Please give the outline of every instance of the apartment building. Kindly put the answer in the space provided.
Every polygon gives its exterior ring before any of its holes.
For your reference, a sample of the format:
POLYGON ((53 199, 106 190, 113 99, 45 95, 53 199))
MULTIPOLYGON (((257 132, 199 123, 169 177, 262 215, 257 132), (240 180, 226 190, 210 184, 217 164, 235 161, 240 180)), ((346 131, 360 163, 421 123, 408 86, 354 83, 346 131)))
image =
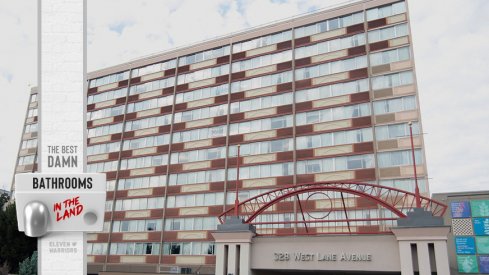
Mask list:
MULTIPOLYGON (((96 71, 88 73, 87 110, 87 172, 103 172, 107 174, 108 187, 104 232, 88 235, 89 272, 145 272, 149 273, 196 272, 211 274, 215 263, 213 239, 210 232, 216 228, 218 215, 234 206, 236 187, 241 201, 282 186, 328 181, 362 181, 414 192, 414 174, 408 123, 412 121, 418 178, 422 195, 429 195, 419 104, 407 3, 403 1, 381 0, 362 0, 248 30, 96 71)), ((36 171, 37 92, 33 88, 17 165, 16 173, 36 171)), ((299 217, 297 200, 327 200, 334 205, 339 198, 335 191, 291 199, 281 207, 272 209, 258 218, 259 222, 309 219, 325 216, 320 202, 310 207, 308 217, 299 217)), ((388 213, 353 195, 346 198, 346 210, 333 208, 325 217, 366 219, 372 217, 390 217, 388 213)), ((301 231, 301 225, 275 227, 264 224, 257 226, 257 232, 269 235, 301 231)), ((394 225, 361 221, 348 229, 351 233, 374 232, 377 228, 394 225)), ((317 232, 347 233, 345 224, 337 223, 317 232)))

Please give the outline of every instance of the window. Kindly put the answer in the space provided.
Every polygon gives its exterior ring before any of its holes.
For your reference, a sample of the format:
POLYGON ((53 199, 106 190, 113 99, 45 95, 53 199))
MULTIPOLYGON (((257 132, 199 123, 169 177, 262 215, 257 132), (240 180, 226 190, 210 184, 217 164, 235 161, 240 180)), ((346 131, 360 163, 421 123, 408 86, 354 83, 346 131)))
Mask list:
POLYGON ((113 142, 111 143, 106 143, 89 146, 87 148, 87 155, 95 155, 100 154, 113 152, 121 150, 120 149, 120 142, 113 142))
POLYGON ((98 111, 87 112, 87 121, 94 120, 109 117, 111 117, 123 114, 125 110, 125 105, 119 105, 119 106, 108 108, 97 110, 98 111))
POLYGON ((292 50, 288 50, 277 53, 266 55, 260 56, 242 61, 239 61, 232 63, 232 72, 238 72, 252 69, 288 61, 292 59, 292 50))
POLYGON ((401 24, 390 27, 375 30, 371 31, 368 32, 368 42, 370 43, 374 43, 374 42, 386 40, 404 36, 408 35, 408 27, 406 23, 402 24, 401 24))
POLYGON ((185 231, 198 230, 217 230, 218 219, 215 217, 195 217, 193 218, 170 218, 166 219, 165 226, 165 231, 172 231, 181 230, 185 231))
POLYGON ((413 78, 413 74, 412 71, 407 71, 403 72, 385 75, 380 76, 372 77, 372 89, 375 90, 389 88, 397 87, 399 86, 412 84, 414 82, 413 78))
MULTIPOLYGON (((239 200, 242 202, 248 199, 273 190, 274 189, 254 189, 252 190, 239 190, 239 200)), ((227 195, 226 200, 227 204, 233 204, 235 200, 235 193, 233 192, 227 192, 227 195)))
POLYGON ((90 80, 89 88, 97 87, 100 86, 112 83, 121 81, 129 78, 129 71, 124 71, 126 72, 122 72, 110 75, 95 79, 90 80))
MULTIPOLYGON (((403 151, 381 152, 377 154, 378 156, 378 164, 380 168, 389 167, 401 166, 408 165, 413 165, 412 158, 412 150, 405 150, 403 151)), ((423 163, 422 153, 421 149, 415 149, 415 153, 416 163, 418 165, 423 163)))
POLYGON ((32 123, 34 124, 29 124, 25 126, 25 130, 24 132, 25 134, 33 132, 37 132, 37 128, 38 124, 36 123, 32 123))
POLYGON ((171 164, 183 163, 190 162, 210 160, 224 158, 226 157, 226 147, 219 147, 215 148, 205 149, 182 152, 173 152, 171 155, 171 164))
POLYGON ((139 111, 151 109, 164 106, 172 105, 173 103, 173 95, 170 96, 162 97, 138 102, 134 103, 129 103, 127 106, 127 113, 137 112, 139 111))
POLYGON ((406 12, 406 6, 404 1, 400 2, 399 2, 388 5, 367 10, 367 20, 369 21, 394 15, 404 13, 406 12))
MULTIPOLYGON (((376 139, 379 140, 383 140, 394 139, 402 137, 406 137, 410 136, 410 132, 408 123, 403 123, 399 124, 392 124, 388 125, 378 126, 375 127, 376 139)), ((419 124, 418 122, 414 122, 412 126, 413 134, 413 135, 417 135, 420 133, 419 124)))
POLYGON ((31 140, 26 140, 22 141, 21 148, 21 149, 36 148, 37 146, 37 139, 29 139, 31 140))
POLYGON ((336 29, 341 28, 360 23, 364 22, 364 17, 363 12, 356 13, 340 17, 330 19, 313 24, 301 27, 295 29, 295 38, 303 37, 336 29))
POLYGON ((393 50, 389 50, 370 54, 370 60, 371 66, 373 66, 391 63, 410 59, 409 47, 401 47, 403 48, 398 48, 393 50))
POLYGON ((18 161, 18 165, 27 165, 35 163, 36 159, 36 155, 27 155, 29 156, 25 156, 19 157, 18 161))
POLYGON ((124 140, 123 146, 123 150, 130 150, 148 147, 158 146, 162 145, 169 144, 169 140, 170 136, 169 134, 163 134, 165 135, 151 136, 142 138, 134 139, 124 140))
POLYGON ((293 39, 292 38, 292 31, 290 30, 285 31, 260 37, 250 40, 242 42, 234 43, 233 46, 232 52, 235 53, 244 51, 257 48, 266 46, 293 39))
MULTIPOLYGON (((415 192, 415 181, 416 180, 408 178, 410 179, 398 179, 380 180, 379 183, 381 185, 395 188, 408 191, 409 192, 415 192)), ((418 185, 420 192, 424 192, 422 193, 428 192, 428 183, 426 179, 424 178, 418 178, 418 185)))
POLYGON ((34 109, 29 109, 28 112, 28 116, 27 114, 28 118, 29 118, 33 117, 38 116, 38 109, 36 108, 34 109))
POLYGON ((167 114, 162 116, 146 118, 144 119, 129 121, 127 121, 125 127, 125 131, 132 131, 141 129, 146 128, 156 127, 158 126, 169 125, 171 122, 171 114, 167 114))
POLYGON ((186 131, 178 132, 174 132, 173 135, 173 143, 184 142, 212 138, 217 137, 221 137, 226 135, 227 127, 227 125, 221 125, 223 126, 219 126, 208 128, 197 129, 186 131))
POLYGON ((135 69, 132 70, 132 77, 135 77, 153 73, 162 71, 174 68, 176 67, 176 59, 171 60, 149 65, 135 69))
POLYGON ((343 95, 350 94, 367 91, 369 90, 369 86, 368 79, 362 79, 360 80, 336 84, 309 89, 297 91, 296 94, 296 102, 303 102, 326 98, 343 95))
POLYGON ((124 97, 128 94, 127 93, 128 88, 126 87, 124 88, 118 89, 92 95, 89 95, 87 100, 88 104, 91 104, 105 101, 118 98, 124 97))
POLYGON ((121 170, 138 168, 149 167, 165 165, 167 164, 167 159, 168 155, 164 154, 160 155, 135 158, 123 159, 120 161, 121 165, 121 170))
POLYGON ((110 161, 108 162, 101 162, 89 164, 87 166, 87 171, 90 173, 98 173, 103 172, 114 171, 118 169, 118 161, 110 161))
POLYGON ((330 133, 326 133, 318 135, 307 136, 297 137, 297 149, 303 149, 323 147, 330 146, 346 144, 350 144, 364 142, 372 141, 372 128, 365 128, 363 129, 354 130, 346 131, 342 131, 330 133))
POLYGON ((159 249, 160 251, 160 243, 111 243, 110 248, 110 254, 113 255, 160 255, 159 249))
POLYGON ((296 125, 302 125, 323 122, 352 118, 366 116, 370 115, 370 108, 368 103, 361 103, 363 104, 352 105, 314 111, 299 113, 296 114, 296 125))
POLYGON ((162 197, 156 197, 152 198, 144 198, 134 199, 116 200, 115 205, 115 211, 139 210, 152 209, 163 208, 164 202, 164 198, 162 197))
POLYGON ((167 208, 184 207, 203 206, 220 205, 224 205, 224 193, 220 192, 218 193, 214 193, 192 194, 187 195, 169 196, 167 198, 167 208))
POLYGON ((283 94, 261 97, 253 99, 236 102, 231 103, 231 113, 236 113, 249 111, 278 106, 289 104, 293 104, 293 98, 292 93, 285 93, 283 94))
POLYGON ((295 58, 297 59, 317 55, 349 48, 359 46, 365 44, 365 34, 359 34, 343 38, 336 39, 323 42, 307 46, 300 47, 295 49, 295 58))
POLYGON ((227 104, 221 104, 223 105, 219 105, 210 107, 206 107, 192 110, 183 112, 175 113, 174 123, 184 122, 189 121, 208 118, 213 117, 225 115, 227 114, 228 107, 227 104))
POLYGON ((383 100, 377 101, 374 102, 374 112, 376 115, 388 113, 398 112, 410 110, 415 110, 416 108, 416 97, 414 96, 405 96, 407 97, 402 97, 383 100))
POLYGON ((206 242, 172 242, 170 243, 164 243, 163 248, 163 255, 214 255, 214 243, 206 242))
POLYGON ((133 95, 147 92, 151 91, 165 88, 169 87, 174 86, 175 78, 176 77, 171 77, 167 78, 146 83, 133 86, 130 87, 130 95, 133 95))
POLYGON ((221 47, 189 55, 185 56, 179 58, 179 66, 182 66, 199 62, 207 60, 212 59, 226 55, 229 55, 230 51, 230 47, 231 46, 228 45, 221 47))
POLYGON ((136 189, 143 188, 158 187, 167 185, 166 184, 166 175, 159 175, 161 176, 143 177, 133 178, 119 179, 118 182, 118 190, 136 189))
POLYGON ((366 56, 360 56, 358 57, 342 60, 331 62, 309 67, 298 69, 295 72, 296 80, 300 80, 322 76, 352 70, 367 67, 367 61, 366 56))
POLYGON ((137 232, 158 231, 162 231, 162 221, 163 220, 160 219, 156 220, 134 220, 114 221, 113 224, 113 232, 137 232))
POLYGON ((194 90, 189 92, 181 93, 176 94, 176 103, 188 102, 196 100, 209 98, 221 95, 228 94, 228 84, 223 84, 223 85, 194 90))
POLYGON ((224 181, 225 179, 225 169, 219 169, 217 170, 208 170, 196 172, 186 173, 174 174, 170 174, 169 183, 171 185, 182 185, 189 184, 204 183, 224 181))
POLYGON ((282 128, 287 127, 292 127, 292 115, 285 115, 287 116, 276 117, 239 123, 235 123, 230 125, 230 135, 242 134, 246 133, 262 131, 282 128))
POLYGON ((184 74, 180 74, 178 75, 177 84, 183 84, 201 80, 219 76, 224 75, 229 73, 229 64, 225 64, 217 67, 214 67, 196 71, 190 73, 184 74))
MULTIPOLYGON (((293 139, 289 138, 290 139, 283 139, 261 142, 257 142, 253 143, 243 144, 240 147, 240 156, 255 155, 271 153, 287 151, 293 150, 293 139)), ((238 146, 234 145, 229 147, 229 156, 235 157, 237 154, 237 147, 238 146)))
MULTIPOLYGON (((292 162, 285 163, 281 163, 260 165, 240 167, 240 179, 249 179, 260 178, 275 177, 292 175, 293 173, 294 166, 292 162)), ((236 170, 237 169, 233 168, 228 170, 228 180, 236 180, 237 175, 236 174, 236 170)))
POLYGON ((366 155, 359 155, 340 157, 330 158, 299 161, 297 163, 297 174, 301 174, 320 173, 337 171, 357 169, 374 168, 373 154, 368 154, 366 155))
POLYGON ((254 89, 269 86, 276 85, 292 81, 292 72, 290 71, 280 73, 258 77, 241 81, 231 82, 231 93, 234 93, 246 90, 254 89))
POLYGON ((88 136, 89 138, 98 136, 102 136, 111 134, 118 133, 122 132, 122 123, 118 123, 118 124, 107 125, 94 128, 88 129, 88 136))
POLYGON ((87 254, 90 255, 103 255, 107 254, 108 243, 87 243, 87 254))

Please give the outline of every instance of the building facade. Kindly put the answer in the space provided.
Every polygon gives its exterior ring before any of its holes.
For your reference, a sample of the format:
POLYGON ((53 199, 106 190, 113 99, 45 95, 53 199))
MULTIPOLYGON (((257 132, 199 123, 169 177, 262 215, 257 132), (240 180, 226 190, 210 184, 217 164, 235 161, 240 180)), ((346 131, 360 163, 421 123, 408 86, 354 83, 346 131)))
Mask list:
MULTIPOLYGON (((189 272, 212 273, 216 261, 211 233, 219 223, 216 217, 233 206, 237 187, 241 201, 281 186, 326 181, 361 181, 414 192, 414 178, 408 122, 413 122, 415 154, 420 189, 423 195, 429 194, 423 144, 408 8, 405 1, 379 0, 363 0, 163 53, 90 73, 87 94, 87 172, 103 172, 107 174, 108 188, 104 232, 88 235, 89 272, 143 272, 154 273, 189 272)), ((299 200, 306 199, 316 203, 307 206, 311 215, 300 218, 305 220, 323 215, 324 200, 333 210, 325 216, 360 220, 354 224, 310 225, 317 233, 378 232, 395 225, 388 213, 353 195, 339 198, 335 191, 291 200, 259 217, 257 226, 257 234, 293 234, 303 230, 303 225, 297 223, 290 226, 271 226, 266 222, 299 220, 299 200), (333 209, 341 201, 343 208, 333 209), (380 219, 372 224, 370 218, 380 219)), ((36 93, 33 89, 16 172, 29 172, 36 169, 36 93)))
MULTIPOLYGON (((26 113, 25 118, 24 126, 19 147, 18 155, 16 163, 15 168, 14 174, 19 173, 29 173, 37 171, 37 166, 38 122, 38 89, 35 87, 30 90, 30 95, 26 113)), ((12 178, 11 193, 15 192, 14 177, 12 178)))
POLYGON ((451 274, 489 274, 489 191, 473 191, 469 192, 434 193, 432 198, 445 204, 449 207, 443 218, 446 225, 450 225, 453 228, 448 236, 448 252, 450 263, 451 274))

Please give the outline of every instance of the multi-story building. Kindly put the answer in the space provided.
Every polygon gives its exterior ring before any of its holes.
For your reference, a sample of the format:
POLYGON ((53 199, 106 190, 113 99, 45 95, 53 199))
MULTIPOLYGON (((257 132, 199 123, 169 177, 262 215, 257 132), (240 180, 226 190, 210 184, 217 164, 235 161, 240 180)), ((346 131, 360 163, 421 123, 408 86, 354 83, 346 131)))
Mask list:
MULTIPOLYGON (((414 191, 414 178, 408 122, 413 122, 415 152, 420 189, 423 195, 429 194, 425 161, 408 11, 406 2, 389 0, 363 0, 170 51, 90 73, 87 93, 88 171, 107 173, 108 189, 104 232, 88 235, 89 272, 96 273, 100 271, 165 273, 180 270, 211 274, 215 263, 213 240, 209 232, 216 228, 218 214, 234 206, 234 189, 238 184, 240 201, 281 186, 327 181, 360 181, 414 191), (240 165, 239 182, 236 181, 238 160, 240 165), (236 156, 240 144, 240 158, 236 156)), ((352 197, 347 198, 346 210, 333 211, 336 218, 345 215, 358 219, 383 216, 385 212, 352 197)), ((32 130, 36 124, 27 124, 16 172, 27 172, 35 168, 35 148, 32 130)), ((292 203, 280 209, 271 209, 260 221, 290 221, 298 216, 298 206, 292 203)), ((257 225, 258 232, 273 234, 283 231, 296 232, 301 225, 294 224, 289 228, 272 228, 266 225, 257 225)), ((383 226, 380 222, 374 225, 360 223, 348 229, 352 233, 383 226)), ((333 233, 345 232, 344 225, 338 224, 327 230, 333 233)), ((335 201, 334 194, 321 194, 335 201)), ((315 212, 321 212, 320 204, 316 204, 315 212)))
MULTIPOLYGON (((29 100, 25 117, 25 121, 18 153, 14 174, 19 173, 29 173, 37 171, 37 159, 38 115, 38 89, 35 87, 31 88, 29 100)), ((12 181, 11 189, 12 195, 15 190, 14 177, 12 181)))

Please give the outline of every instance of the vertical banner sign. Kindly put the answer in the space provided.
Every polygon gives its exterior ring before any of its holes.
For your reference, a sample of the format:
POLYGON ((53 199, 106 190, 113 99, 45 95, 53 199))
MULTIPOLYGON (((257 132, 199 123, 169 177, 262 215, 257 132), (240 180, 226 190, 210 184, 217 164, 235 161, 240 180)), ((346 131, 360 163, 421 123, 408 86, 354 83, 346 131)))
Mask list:
POLYGON ((472 216, 475 217, 489 217, 489 200, 475 200, 471 201, 472 216))
POLYGON ((484 236, 484 235, 487 236, 489 235, 489 218, 473 218, 474 233, 475 235, 484 236))
POLYGON ((457 257, 458 271, 461 273, 478 273, 478 266, 477 259, 475 255, 470 255, 464 256, 458 255, 457 257))
POLYGON ((485 256, 479 256, 479 260, 480 272, 484 274, 489 274, 489 256, 487 255, 483 255, 485 256))
POLYGON ((471 216, 470 207, 470 205, 468 201, 462 201, 460 202, 452 202, 450 206, 451 208, 451 214, 452 218, 467 218, 471 216))
POLYGON ((475 240, 474 237, 455 237, 456 254, 462 255, 465 254, 471 255, 476 254, 475 244, 475 240))
MULTIPOLYGON (((40 101, 40 161, 39 165, 41 173, 83 173, 86 163, 84 155, 85 135, 85 98, 84 94, 85 62, 85 41, 84 37, 85 23, 85 5, 84 0, 38 0, 39 14, 39 29, 40 101)), ((40 275, 81 275, 86 274, 85 233, 81 232, 53 232, 38 239, 39 262, 38 267, 40 275)))

